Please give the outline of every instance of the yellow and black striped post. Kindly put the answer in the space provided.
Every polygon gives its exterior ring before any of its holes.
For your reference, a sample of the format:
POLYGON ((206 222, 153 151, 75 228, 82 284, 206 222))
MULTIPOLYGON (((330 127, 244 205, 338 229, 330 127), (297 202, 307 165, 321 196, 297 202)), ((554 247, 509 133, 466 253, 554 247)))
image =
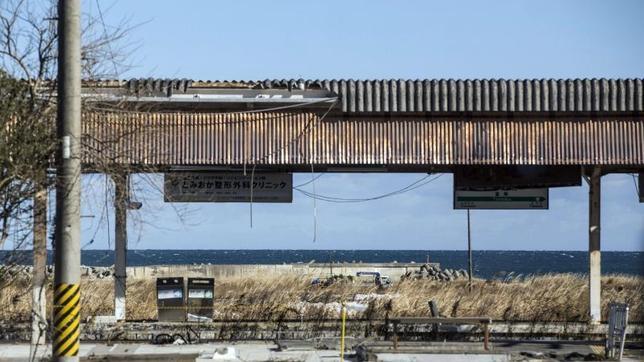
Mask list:
POLYGON ((53 302, 54 312, 53 319, 54 333, 52 347, 52 351, 54 358, 67 357, 74 357, 78 355, 80 344, 79 338, 80 330, 80 284, 63 284, 56 285, 54 292, 54 304, 53 302))

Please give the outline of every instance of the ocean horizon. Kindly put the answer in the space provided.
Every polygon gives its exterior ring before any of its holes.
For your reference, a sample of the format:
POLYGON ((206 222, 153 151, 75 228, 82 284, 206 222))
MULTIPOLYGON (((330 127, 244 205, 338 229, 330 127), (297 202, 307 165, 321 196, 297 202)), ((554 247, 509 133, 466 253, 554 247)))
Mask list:
MULTIPOLYGON (((459 269, 467 269, 467 250, 360 250, 338 249, 331 250, 291 249, 287 250, 273 249, 192 249, 187 250, 161 249, 129 249, 127 255, 127 266, 202 264, 272 264, 317 263, 377 263, 392 262, 421 264, 427 262, 440 263, 442 268, 459 269)), ((554 250, 532 251, 502 250, 473 250, 474 275, 483 278, 502 278, 511 273, 515 275, 541 275, 551 273, 565 273, 586 274, 588 267, 588 253, 584 251, 554 250)), ((602 274, 620 274, 644 276, 644 252, 620 251, 603 251, 602 256, 602 274)), ((81 254, 81 264, 91 266, 111 266, 114 262, 114 250, 83 250, 81 254)), ((0 261, 4 263, 32 264, 31 251, 21 250, 17 252, 0 251, 0 261)), ((48 253, 48 263, 53 263, 53 253, 50 249, 48 253)))

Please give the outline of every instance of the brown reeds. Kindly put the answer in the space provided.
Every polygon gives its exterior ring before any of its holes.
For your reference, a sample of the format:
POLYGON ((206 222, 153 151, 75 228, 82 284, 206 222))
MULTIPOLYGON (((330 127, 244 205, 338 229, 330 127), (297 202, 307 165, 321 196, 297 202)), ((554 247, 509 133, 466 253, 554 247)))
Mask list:
MULTIPOLYGON (((373 285, 357 283, 342 282, 326 287, 310 285, 310 279, 293 276, 265 275, 250 277, 221 279, 216 282, 214 318, 221 320, 265 320, 338 318, 339 303, 356 301, 367 306, 366 310, 350 312, 350 317, 376 319, 391 316, 428 316, 427 302, 432 299, 436 301, 443 316, 487 316, 497 320, 522 321, 555 321, 582 322, 587 320, 588 310, 588 288, 586 277, 572 274, 551 274, 531 277, 509 282, 476 280, 470 293, 466 281, 441 282, 425 280, 409 280, 395 283, 387 290, 379 290, 373 285)), ((602 277, 602 304, 603 319, 607 317, 608 303, 612 301, 627 302, 630 306, 630 321, 644 322, 644 277, 614 275, 602 277)), ((0 322, 24 322, 30 319, 30 281, 26 278, 14 282, 0 290, 0 322)), ((127 309, 128 319, 137 320, 156 319, 156 296, 154 279, 129 279, 127 288, 128 298, 127 309)), ((81 307, 83 317, 113 314, 113 285, 111 279, 83 280, 81 307)))

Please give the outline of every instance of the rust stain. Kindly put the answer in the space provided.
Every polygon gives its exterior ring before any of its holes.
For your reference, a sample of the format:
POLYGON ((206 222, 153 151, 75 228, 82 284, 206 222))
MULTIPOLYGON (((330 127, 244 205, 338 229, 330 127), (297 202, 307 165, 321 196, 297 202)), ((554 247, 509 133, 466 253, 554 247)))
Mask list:
POLYGON ((288 165, 296 164, 353 165, 385 164, 404 165, 451 165, 462 164, 507 165, 528 164, 543 165, 585 164, 644 166, 644 121, 637 118, 587 119, 504 119, 406 118, 394 119, 370 118, 332 119, 319 121, 319 116, 313 113, 270 113, 236 114, 169 112, 165 113, 89 113, 84 115, 83 129, 84 139, 83 163, 111 162, 158 166, 185 165, 241 165, 245 164, 288 165))

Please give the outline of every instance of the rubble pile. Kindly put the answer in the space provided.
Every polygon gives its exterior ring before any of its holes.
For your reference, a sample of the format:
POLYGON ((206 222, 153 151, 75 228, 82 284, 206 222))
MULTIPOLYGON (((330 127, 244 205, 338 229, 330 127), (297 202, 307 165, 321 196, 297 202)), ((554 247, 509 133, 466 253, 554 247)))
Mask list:
POLYGON ((417 270, 413 271, 409 271, 401 277, 402 280, 407 279, 416 280, 427 279, 437 281, 443 281, 448 282, 461 279, 468 279, 468 272, 463 269, 448 269, 450 268, 443 269, 435 265, 424 264, 417 270))
POLYGON ((18 265, 0 265, 0 275, 3 279, 16 278, 30 278, 32 274, 33 268, 32 266, 18 265))
POLYGON ((89 278, 90 279, 102 279, 109 278, 113 277, 114 273, 114 266, 105 267, 87 266, 81 265, 81 275, 89 278))
MULTIPOLYGON (((81 265, 81 276, 91 279, 103 279, 113 277, 114 271, 114 266, 104 267, 87 266, 81 265)), ((33 265, 13 265, 9 267, 5 266, 0 266, 0 275, 4 275, 6 277, 31 278, 33 271, 33 265)), ((46 265, 46 275, 53 276, 54 270, 54 265, 46 265)))

